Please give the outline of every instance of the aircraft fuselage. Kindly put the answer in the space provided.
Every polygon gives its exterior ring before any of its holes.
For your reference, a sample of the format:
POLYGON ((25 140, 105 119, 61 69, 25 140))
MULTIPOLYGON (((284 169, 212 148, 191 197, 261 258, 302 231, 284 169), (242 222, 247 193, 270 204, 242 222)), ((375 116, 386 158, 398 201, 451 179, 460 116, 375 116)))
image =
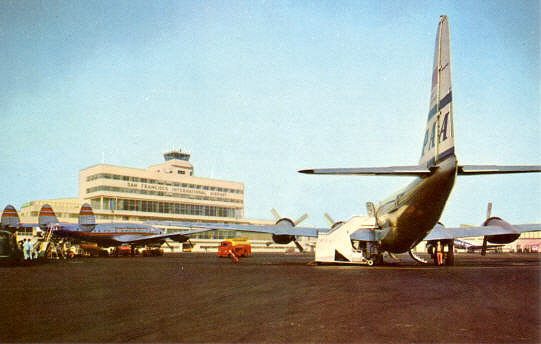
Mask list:
POLYGON ((381 242, 381 249, 393 253, 400 253, 408 251, 417 245, 430 231, 436 224, 440 218, 455 181, 457 170, 456 156, 452 155, 439 163, 437 168, 430 176, 417 178, 406 187, 380 203, 376 212, 377 223, 382 229, 391 229, 381 242))
POLYGON ((55 231, 56 235, 70 238, 82 241, 95 242, 105 246, 115 246, 124 242, 125 241, 134 240, 144 236, 156 235, 162 232, 149 226, 134 224, 126 224, 120 223, 118 224, 98 224, 92 231, 85 231, 69 228, 63 228, 63 226, 59 226, 55 231), (124 238, 121 242, 119 238, 124 238))

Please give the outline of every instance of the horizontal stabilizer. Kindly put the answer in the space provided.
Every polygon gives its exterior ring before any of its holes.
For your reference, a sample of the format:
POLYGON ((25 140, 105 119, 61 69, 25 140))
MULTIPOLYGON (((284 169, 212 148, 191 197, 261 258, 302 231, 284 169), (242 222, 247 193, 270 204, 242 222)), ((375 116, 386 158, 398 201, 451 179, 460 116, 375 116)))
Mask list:
POLYGON ((312 174, 341 175, 377 175, 400 176, 429 176, 433 171, 424 166, 416 165, 414 166, 400 166, 378 167, 354 168, 341 168, 319 169, 307 169, 298 171, 299 173, 312 174))
POLYGON ((471 175, 494 174, 499 174, 522 173, 526 173, 541 172, 541 165, 518 165, 514 166, 502 165, 462 165, 458 166, 457 175, 471 175))

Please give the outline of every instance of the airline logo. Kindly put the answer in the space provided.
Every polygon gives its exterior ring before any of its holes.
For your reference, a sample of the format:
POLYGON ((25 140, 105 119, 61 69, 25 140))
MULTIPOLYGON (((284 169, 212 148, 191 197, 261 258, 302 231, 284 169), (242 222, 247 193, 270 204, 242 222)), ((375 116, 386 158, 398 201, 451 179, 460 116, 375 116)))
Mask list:
MULTIPOLYGON (((436 129, 437 121, 434 121, 431 128, 427 128, 424 139, 422 155, 434 148, 435 148, 435 142, 437 127, 436 129)), ((450 135, 448 133, 449 111, 443 117, 443 121, 442 121, 438 139, 438 144, 446 141, 450 135)))

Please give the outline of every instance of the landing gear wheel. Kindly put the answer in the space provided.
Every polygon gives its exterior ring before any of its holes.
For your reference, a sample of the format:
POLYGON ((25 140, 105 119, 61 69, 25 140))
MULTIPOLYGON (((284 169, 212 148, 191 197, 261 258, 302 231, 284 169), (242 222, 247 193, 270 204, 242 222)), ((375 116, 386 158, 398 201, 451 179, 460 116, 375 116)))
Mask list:
POLYGON ((372 259, 368 259, 370 260, 367 260, 367 265, 369 266, 373 266, 374 263, 372 259))

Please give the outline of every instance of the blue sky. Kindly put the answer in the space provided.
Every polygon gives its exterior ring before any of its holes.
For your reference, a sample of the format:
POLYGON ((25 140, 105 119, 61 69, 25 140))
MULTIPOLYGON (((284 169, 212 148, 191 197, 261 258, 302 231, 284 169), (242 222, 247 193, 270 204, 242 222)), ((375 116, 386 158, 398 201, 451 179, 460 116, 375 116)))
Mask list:
MULTIPOLYGON (((310 217, 304 225, 325 226, 322 214, 327 212, 337 219, 347 220, 353 214, 365 213, 364 202, 380 200, 411 181, 406 177, 309 176, 296 173, 303 168, 413 165, 419 160, 428 105, 435 34, 440 14, 448 14, 450 26, 454 109, 455 143, 460 164, 541 164, 539 1, 316 1, 7 1, 0 1, 0 122, 2 129, 0 167, 0 206, 12 202, 18 209, 25 201, 77 196, 78 170, 101 162, 103 153, 108 164, 143 168, 162 161, 162 152, 179 147, 191 153, 196 175, 245 183, 245 216, 251 218, 271 219, 269 210, 274 207, 284 216, 295 218, 308 211, 310 217)), ((512 222, 541 222, 541 178, 539 174, 458 178, 441 220, 448 225, 483 222, 487 201, 494 201, 494 213, 512 222)))

